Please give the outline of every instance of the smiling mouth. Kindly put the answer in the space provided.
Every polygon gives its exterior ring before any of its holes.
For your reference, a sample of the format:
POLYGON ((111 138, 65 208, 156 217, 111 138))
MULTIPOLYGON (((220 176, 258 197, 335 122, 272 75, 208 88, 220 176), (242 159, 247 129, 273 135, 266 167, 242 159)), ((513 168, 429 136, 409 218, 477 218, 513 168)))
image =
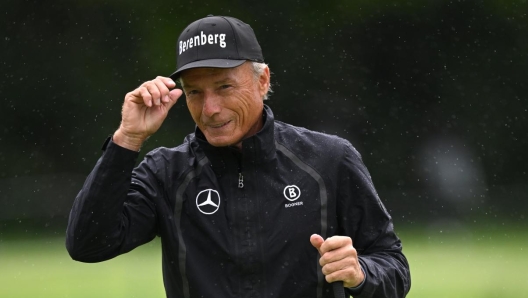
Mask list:
POLYGON ((214 129, 225 127, 227 125, 231 122, 231 120, 223 123, 218 124, 214 124, 208 125, 210 127, 214 129))

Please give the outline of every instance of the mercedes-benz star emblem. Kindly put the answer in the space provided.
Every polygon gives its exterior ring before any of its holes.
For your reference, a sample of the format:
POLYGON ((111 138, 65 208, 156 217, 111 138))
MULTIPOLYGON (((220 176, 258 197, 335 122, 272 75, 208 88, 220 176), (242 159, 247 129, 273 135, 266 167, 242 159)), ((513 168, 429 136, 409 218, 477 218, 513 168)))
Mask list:
POLYGON ((198 193, 196 200, 196 205, 199 211, 204 214, 208 215, 213 214, 218 211, 220 204, 220 198, 219 193, 215 190, 211 189, 207 189, 198 193))

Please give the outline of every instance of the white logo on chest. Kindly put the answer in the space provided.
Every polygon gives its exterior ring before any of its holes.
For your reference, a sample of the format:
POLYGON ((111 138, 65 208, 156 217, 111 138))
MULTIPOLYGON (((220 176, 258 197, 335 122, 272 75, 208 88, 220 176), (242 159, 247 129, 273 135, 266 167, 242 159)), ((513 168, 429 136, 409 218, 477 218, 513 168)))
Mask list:
POLYGON ((293 202, 294 201, 295 201, 300 198, 301 192, 299 188, 295 185, 289 185, 285 187, 283 192, 284 196, 288 201, 291 201, 294 203, 287 203, 285 204, 285 208, 287 208, 297 206, 302 206, 303 202, 302 201, 293 202))
POLYGON ((285 187, 283 193, 286 199, 290 201, 294 201, 300 198, 301 192, 299 188, 295 185, 289 185, 285 187))
POLYGON ((215 190, 211 189, 207 189, 198 193, 196 200, 196 205, 199 211, 204 214, 209 215, 213 214, 219 210, 220 204, 220 198, 219 193, 215 190))

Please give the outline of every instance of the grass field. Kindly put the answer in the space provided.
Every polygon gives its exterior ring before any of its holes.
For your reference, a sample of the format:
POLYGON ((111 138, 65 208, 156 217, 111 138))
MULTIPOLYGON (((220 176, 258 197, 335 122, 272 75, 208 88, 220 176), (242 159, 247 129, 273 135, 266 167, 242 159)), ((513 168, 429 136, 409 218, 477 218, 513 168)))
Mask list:
MULTIPOLYGON (((451 232, 439 230, 404 230, 399 232, 404 244, 404 251, 411 265, 412 279, 412 291, 407 297, 414 298, 456 297, 465 298, 490 298, 494 297, 509 298, 528 297, 528 234, 521 230, 516 231, 497 229, 491 232, 482 230, 476 232, 463 231, 451 232)), ((161 274, 161 257, 159 240, 154 241, 118 258, 98 264, 87 264, 75 262, 70 259, 64 247, 64 239, 60 237, 39 238, 32 240, 11 237, 7 239, 0 238, 0 298, 51 297, 165 297, 161 274)))
POLYGON ((514 231, 503 229, 468 231, 445 231, 436 229, 418 232, 409 232, 405 231, 399 234, 404 244, 404 251, 409 261, 411 267, 412 283, 411 291, 408 297, 415 298, 457 297, 464 298, 517 298, 528 297, 528 234, 523 230, 514 231))

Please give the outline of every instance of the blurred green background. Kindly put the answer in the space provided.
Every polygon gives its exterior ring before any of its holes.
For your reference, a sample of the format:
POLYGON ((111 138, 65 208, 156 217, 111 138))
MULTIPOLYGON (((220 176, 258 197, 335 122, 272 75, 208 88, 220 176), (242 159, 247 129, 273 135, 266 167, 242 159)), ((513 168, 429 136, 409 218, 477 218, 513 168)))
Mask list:
MULTIPOLYGON (((404 243, 404 250, 411 265, 412 277, 412 289, 407 298, 434 298, 438 297, 469 298, 477 298, 528 297, 528 285, 526 278, 528 238, 524 230, 512 230, 496 227, 492 229, 458 230, 431 230, 420 228, 405 228, 399 235, 404 243)), ((161 266, 161 250, 159 238, 129 253, 105 262, 93 264, 84 264, 71 261, 64 248, 64 237, 37 237, 11 237, 0 246, 2 265, 0 269, 0 297, 24 298, 29 297, 165 297, 162 281, 161 266)))
MULTIPOLYGON (((74 198, 99 155, 103 140, 118 127, 123 94, 157 75, 169 75, 175 68, 175 44, 180 31, 189 23, 208 14, 236 16, 253 26, 271 70, 275 93, 268 102, 278 120, 348 138, 361 153, 381 197, 393 217, 412 268, 412 297, 528 297, 527 179, 528 143, 528 4, 526 0, 486 1, 380 1, 155 1, 139 2, 111 0, 43 1, 7 0, 0 3, 2 41, 0 92, 3 98, 0 116, 0 297, 163 297, 159 243, 155 241, 128 254, 101 264, 83 264, 71 261, 64 247, 64 234, 68 213, 74 198)), ((183 101, 175 106, 160 131, 150 139, 141 154, 159 146, 177 146, 194 126, 183 101)))

